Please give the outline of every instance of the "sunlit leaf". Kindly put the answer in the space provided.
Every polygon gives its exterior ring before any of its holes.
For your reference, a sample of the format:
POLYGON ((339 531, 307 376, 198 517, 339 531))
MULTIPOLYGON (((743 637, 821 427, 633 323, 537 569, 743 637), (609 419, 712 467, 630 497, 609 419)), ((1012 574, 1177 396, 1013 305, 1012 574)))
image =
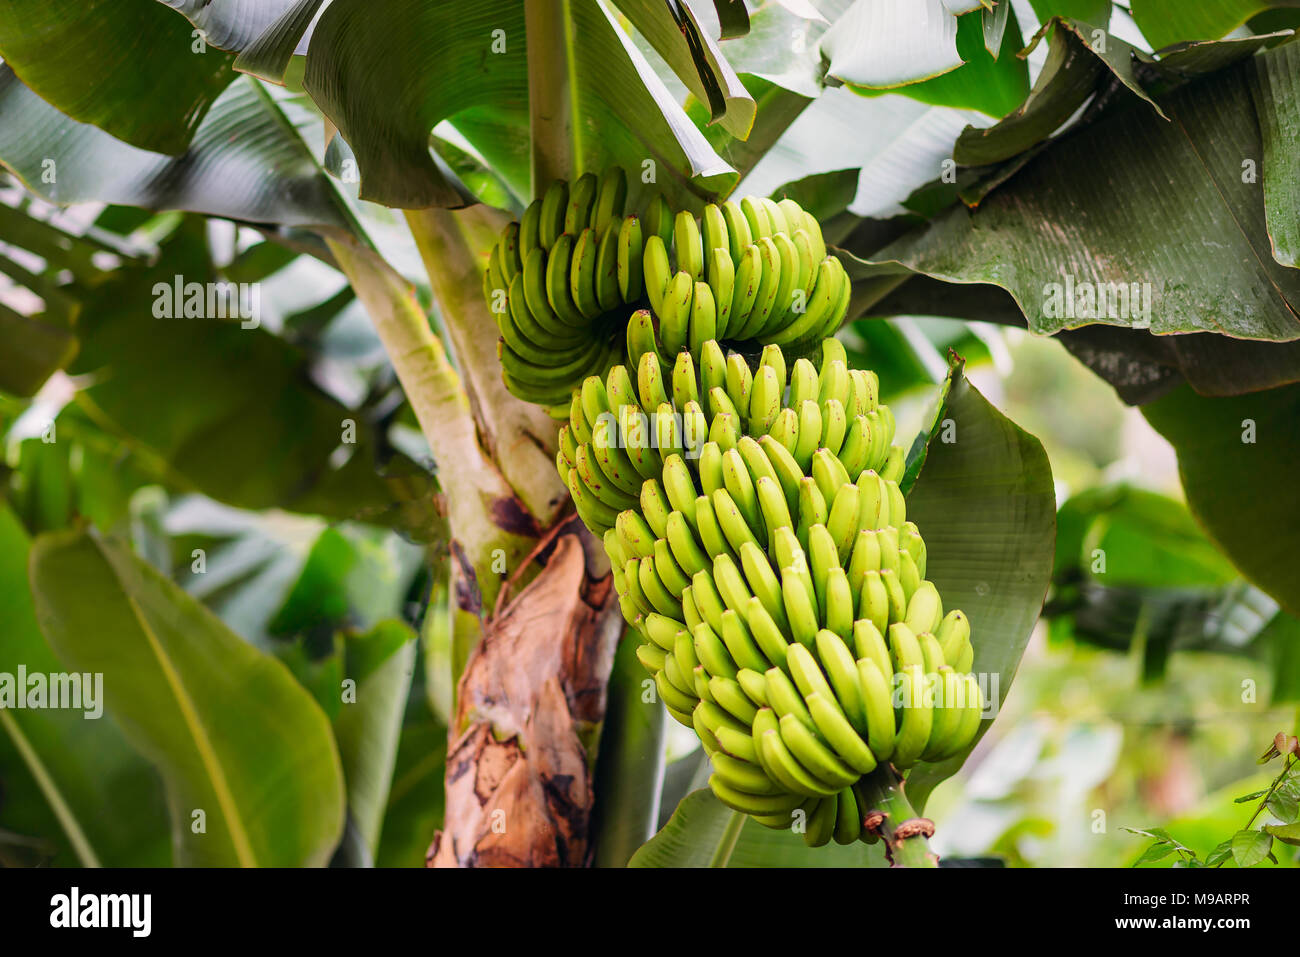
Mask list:
POLYGON ((157 766, 166 784, 177 863, 196 865, 285 866, 322 865, 329 858, 343 825, 343 779, 337 750, 324 714, 282 665, 247 644, 180 589, 116 543, 82 530, 43 535, 33 546, 31 577, 38 621, 59 657, 72 670, 103 674, 106 705, 131 742, 157 766), (202 832, 191 827, 200 812, 206 826, 202 832))
MULTIPOLYGON (((4 800, 0 802, 0 829, 50 840, 54 866, 165 866, 171 862, 170 837, 161 782, 148 762, 129 745, 99 697, 94 708, 83 698, 86 709, 0 707, 0 777, 4 783, 4 800)), ((16 683, 20 674, 48 676, 67 672, 67 666, 56 657, 38 627, 26 573, 30 542, 11 511, 0 503, 0 619, 5 622, 5 640, 0 643, 0 671, 16 683)), ((93 678, 85 691, 94 691, 93 678)))

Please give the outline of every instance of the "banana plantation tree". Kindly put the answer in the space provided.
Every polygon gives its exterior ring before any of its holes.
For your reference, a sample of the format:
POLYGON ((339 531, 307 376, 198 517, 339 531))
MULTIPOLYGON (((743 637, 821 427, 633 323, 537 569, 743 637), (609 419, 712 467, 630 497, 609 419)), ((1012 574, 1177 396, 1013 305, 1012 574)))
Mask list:
POLYGON ((103 674, 104 724, 54 711, 0 712, 0 773, 15 796, 5 830, 48 838, 64 862, 305 865, 427 862, 432 865, 933 865, 924 801, 970 754, 1006 695, 1052 579, 1057 503, 1042 445, 992 406, 963 375, 984 340, 956 322, 923 333, 910 316, 981 320, 1055 336, 1175 444, 1191 508, 1225 558, 1287 613, 1300 608, 1289 548, 1248 531, 1296 519, 1273 492, 1295 462, 1285 426, 1296 400, 1296 47, 1257 2, 1204 18, 1162 3, 856 0, 568 0, 561 2, 14 0, 0 14, 0 161, 19 184, 0 203, 0 266, 13 283, 0 311, 0 415, 19 450, 0 515, 3 598, 15 631, 0 670, 103 674), (973 708, 911 705, 865 710, 897 671, 902 686, 971 684, 973 708), (930 406, 913 440, 881 400, 927 383, 930 406), (670 715, 703 738, 704 751, 664 768, 670 715), (666 432, 642 442, 626 416, 662 411, 666 432))

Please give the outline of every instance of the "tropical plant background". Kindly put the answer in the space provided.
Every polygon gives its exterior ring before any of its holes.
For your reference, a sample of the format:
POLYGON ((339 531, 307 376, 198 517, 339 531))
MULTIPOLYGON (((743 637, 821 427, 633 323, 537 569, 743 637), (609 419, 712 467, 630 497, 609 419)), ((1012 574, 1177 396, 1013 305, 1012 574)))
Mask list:
MULTIPOLYGON (((1183 856, 1145 853, 1153 825, 1205 857, 1251 818, 1238 796, 1267 789, 1278 770, 1256 762, 1277 731, 1296 732, 1300 683, 1300 567, 1296 554, 1300 325, 1300 3, 1253 0, 715 0, 538 0, 460 4, 399 0, 10 0, 0 11, 0 670, 105 672, 107 716, 87 722, 77 712, 0 710, 0 864, 21 866, 258 864, 419 866, 447 817, 446 756, 460 682, 484 632, 543 570, 549 535, 569 512, 552 464, 555 422, 503 391, 480 279, 495 233, 550 180, 619 163, 686 207, 732 191, 791 196, 817 214, 855 279, 851 319, 840 333, 855 365, 875 370, 913 450, 909 511, 924 517, 936 579, 976 623, 977 665, 1002 674, 1003 710, 967 758, 908 782, 909 797, 938 825, 931 846, 947 859, 1035 866, 1168 865, 1183 856), (1148 283, 1159 293, 1149 318, 1066 322, 1044 307, 1043 285, 1069 275, 1080 281, 1148 283), (156 315, 157 287, 183 281, 256 284, 258 321, 156 315), (946 417, 987 442, 936 441, 946 417)), ((606 659, 590 680, 605 702, 573 743, 591 776, 575 864, 677 866, 713 861, 730 813, 710 796, 698 741, 643 698, 643 674, 607 607, 591 640, 606 659)), ((732 866, 882 864, 875 848, 818 848, 748 825, 729 855, 732 866)), ((1294 866, 1296 851, 1282 835, 1260 854, 1260 838, 1226 865, 1294 866)), ((1293 825, 1300 784, 1291 779, 1255 825, 1293 825)))

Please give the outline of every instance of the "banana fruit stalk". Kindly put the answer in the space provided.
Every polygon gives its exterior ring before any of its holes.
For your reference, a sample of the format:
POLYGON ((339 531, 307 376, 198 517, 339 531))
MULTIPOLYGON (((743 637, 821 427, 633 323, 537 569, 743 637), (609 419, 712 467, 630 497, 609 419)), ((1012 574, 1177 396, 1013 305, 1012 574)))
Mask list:
POLYGON ((483 289, 498 323, 503 370, 509 390, 564 417, 556 463, 583 522, 604 541, 623 615, 643 640, 637 652, 672 717, 696 731, 712 761, 711 788, 720 801, 774 828, 797 828, 811 846, 878 839, 862 822, 871 809, 864 779, 886 761, 901 770, 961 753, 978 731, 984 703, 974 675, 970 623, 962 611, 948 610, 926 573, 927 549, 899 488, 906 460, 874 372, 850 369, 844 347, 831 336, 848 312, 849 280, 835 255, 828 255, 818 222, 791 200, 749 198, 706 206, 700 221, 654 197, 643 218, 625 214, 626 177, 616 170, 553 186, 503 233, 490 258, 483 289))

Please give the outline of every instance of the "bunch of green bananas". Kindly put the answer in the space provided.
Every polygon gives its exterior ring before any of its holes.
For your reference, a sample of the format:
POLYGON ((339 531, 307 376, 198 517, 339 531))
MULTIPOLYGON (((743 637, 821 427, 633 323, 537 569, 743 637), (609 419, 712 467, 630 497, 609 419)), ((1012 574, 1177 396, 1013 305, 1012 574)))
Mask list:
POLYGON ((848 311, 849 281, 813 218, 792 201, 746 199, 706 207, 700 224, 687 210, 673 215, 658 196, 651 204, 644 244, 636 215, 621 219, 627 181, 617 172, 552 186, 494 248, 485 288, 490 303, 511 269, 506 320, 498 313, 507 385, 517 394, 549 405, 569 396, 556 462, 584 523, 604 540, 623 614, 642 639, 638 652, 671 716, 696 731, 712 761, 711 789, 722 802, 772 827, 788 828, 802 816, 809 845, 875 839, 863 829, 862 777, 886 760, 902 770, 960 752, 975 735, 983 709, 968 621, 960 611, 945 612, 938 591, 925 577, 927 550, 898 486, 906 462, 874 373, 849 368, 844 346, 830 337, 848 311), (528 335, 529 360, 510 341, 527 333, 541 276, 548 319, 587 337, 583 362, 541 347, 528 335), (620 303, 631 312, 624 336, 612 341, 606 324, 620 303), (577 291, 593 275, 597 293, 581 308, 577 291), (550 281, 551 265, 567 261, 569 282, 550 281), (584 253, 563 241, 580 227, 584 253))
POLYGON ((484 294, 500 332, 499 354, 507 387, 519 398, 553 407, 566 403, 573 387, 592 373, 600 374, 619 358, 628 305, 647 305, 658 321, 658 340, 669 363, 684 346, 698 354, 706 340, 771 343, 799 349, 812 346, 836 329, 847 307, 851 285, 837 257, 827 255, 819 224, 794 201, 749 198, 706 207, 699 223, 687 209, 674 214, 661 195, 654 196, 643 216, 623 215, 629 189, 624 171, 613 167, 598 178, 589 172, 570 185, 563 181, 552 183, 542 198, 530 204, 519 222, 509 224, 492 250, 484 280, 484 294))

